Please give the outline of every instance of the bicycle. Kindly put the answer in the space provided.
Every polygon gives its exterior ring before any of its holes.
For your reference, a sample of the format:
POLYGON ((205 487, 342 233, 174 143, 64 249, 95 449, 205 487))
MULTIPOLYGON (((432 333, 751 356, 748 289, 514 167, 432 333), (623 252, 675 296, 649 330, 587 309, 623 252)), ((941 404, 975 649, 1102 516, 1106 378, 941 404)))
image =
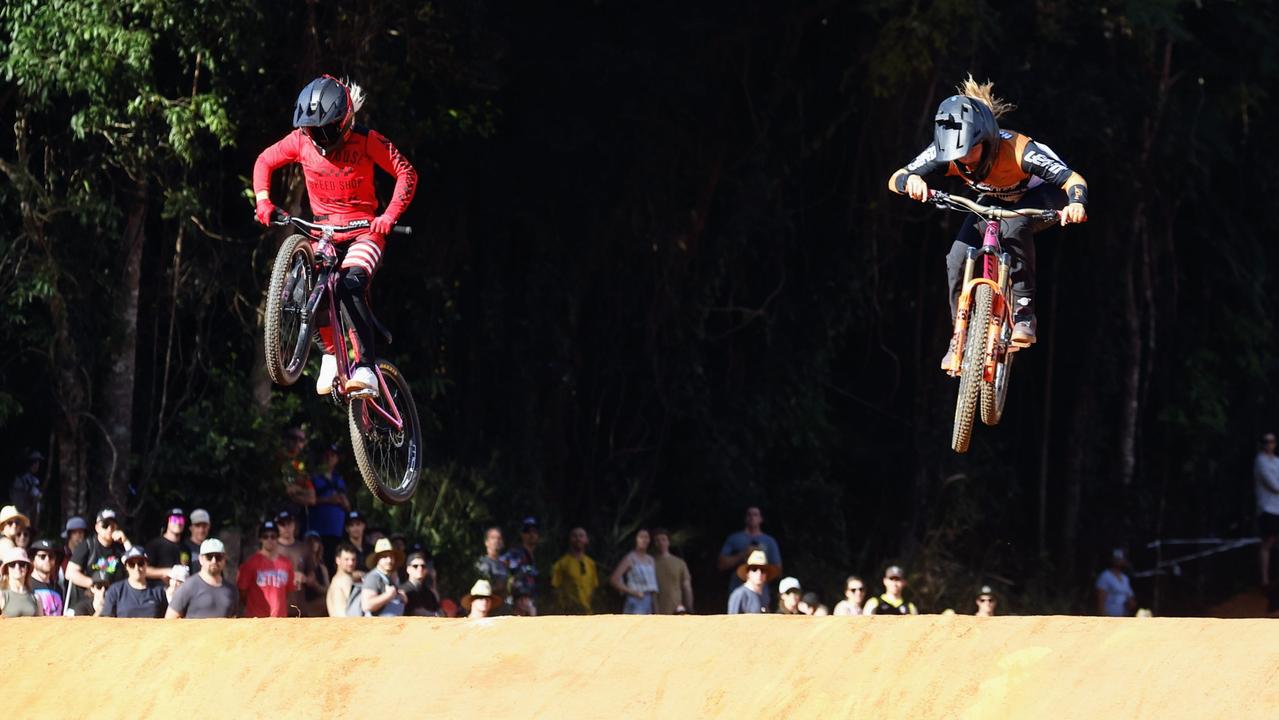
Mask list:
MULTIPOLYGON (((311 349, 317 309, 326 298, 329 326, 334 328, 338 373, 330 394, 336 405, 346 404, 353 451, 365 485, 376 498, 390 504, 402 504, 413 498, 423 470, 423 448, 421 426, 409 386, 401 371, 385 358, 375 358, 373 365, 379 388, 375 397, 369 391, 348 393, 344 387, 352 369, 347 349, 355 344, 354 332, 338 295, 340 256, 332 241, 335 234, 369 229, 369 221, 363 220, 340 226, 316 224, 279 212, 271 223, 277 226, 292 225, 302 232, 288 237, 277 251, 271 275, 266 307, 265 330, 267 370, 273 382, 288 387, 300 378, 311 349)), ((375 318, 369 318, 374 329, 389 345, 392 336, 375 318)), ((411 234, 411 227, 395 226, 393 233, 411 234)))
POLYGON ((960 379, 951 446, 956 453, 965 453, 969 448, 974 417, 979 398, 983 424, 994 426, 1001 420, 1007 397, 1013 359, 1020 346, 1012 342, 1013 306, 1011 300, 1011 259, 1000 244, 1000 219, 1026 217, 1046 221, 1059 219, 1059 211, 1049 209, 1012 209, 982 205, 963 197, 930 189, 928 199, 940 208, 971 212, 986 221, 982 247, 968 248, 949 350, 950 364, 945 370, 949 375, 960 379), (982 260, 982 274, 975 275, 975 267, 979 256, 982 260))

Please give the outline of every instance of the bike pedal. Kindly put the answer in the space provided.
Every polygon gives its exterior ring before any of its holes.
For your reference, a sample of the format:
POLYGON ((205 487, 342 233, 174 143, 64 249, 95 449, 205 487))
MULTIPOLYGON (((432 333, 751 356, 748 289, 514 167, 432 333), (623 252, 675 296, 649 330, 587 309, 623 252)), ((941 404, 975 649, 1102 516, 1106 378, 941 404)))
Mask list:
POLYGON ((364 389, 354 390, 347 393, 348 397, 354 399, 374 399, 378 397, 378 393, 376 389, 370 388, 364 389))

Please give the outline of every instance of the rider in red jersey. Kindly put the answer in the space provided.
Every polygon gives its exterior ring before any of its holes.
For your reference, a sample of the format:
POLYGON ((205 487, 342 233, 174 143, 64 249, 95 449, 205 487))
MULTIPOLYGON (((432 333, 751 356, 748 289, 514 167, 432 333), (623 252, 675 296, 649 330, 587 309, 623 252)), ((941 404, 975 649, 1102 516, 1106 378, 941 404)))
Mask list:
MULTIPOLYGON (((292 132, 263 151, 255 162, 253 179, 257 221, 268 226, 276 208, 270 200, 271 172, 292 162, 301 164, 315 222, 341 226, 357 220, 371 221, 368 229, 334 237, 334 242, 344 254, 340 267, 339 294, 357 335, 355 368, 344 388, 350 393, 377 394, 377 381, 370 364, 376 359, 375 334, 367 294, 385 247, 385 235, 390 232, 415 195, 418 174, 408 160, 382 134, 354 123, 354 116, 363 104, 364 96, 358 85, 344 83, 326 74, 305 86, 295 104, 292 132), (392 199, 379 216, 373 178, 375 165, 397 177, 392 199)), ((337 370, 333 328, 324 324, 317 329, 326 348, 315 390, 322 395, 330 392, 337 370)))

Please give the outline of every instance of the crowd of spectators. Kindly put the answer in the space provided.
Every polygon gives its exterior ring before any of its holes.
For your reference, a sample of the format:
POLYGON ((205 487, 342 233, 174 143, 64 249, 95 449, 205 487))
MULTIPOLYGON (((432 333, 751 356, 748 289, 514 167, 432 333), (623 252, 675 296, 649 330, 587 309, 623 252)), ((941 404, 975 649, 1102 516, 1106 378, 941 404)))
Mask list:
MULTIPOLYGON (((728 535, 715 564, 724 575, 729 595, 724 607, 696 607, 689 563, 672 551, 673 534, 665 528, 635 530, 631 548, 602 580, 586 528, 574 526, 567 535, 565 553, 553 562, 539 556, 541 529, 536 517, 526 516, 517 524, 519 540, 508 550, 501 525, 486 527, 469 577, 450 578, 452 587, 470 587, 458 601, 442 595, 430 549, 402 535, 373 530, 348 497, 346 482, 338 471, 341 455, 337 445, 323 445, 312 473, 300 459, 306 436, 294 427, 284 434, 281 461, 284 488, 275 511, 254 528, 256 543, 243 542, 236 528, 228 528, 231 548, 217 532, 208 509, 168 508, 160 534, 144 543, 135 543, 124 533, 114 508, 100 508, 91 525, 81 516, 67 518, 59 539, 33 539, 30 516, 40 514, 42 454, 31 453, 26 471, 11 485, 12 504, 0 509, 0 616, 91 616, 151 618, 370 616, 491 617, 496 615, 589 614, 619 607, 624 614, 765 613, 838 616, 919 613, 907 594, 906 572, 896 564, 884 569, 881 593, 873 595, 860 575, 849 575, 833 611, 796 576, 783 576, 782 548, 763 528, 764 516, 759 506, 745 509, 742 529, 728 535)), ((1121 551, 1116 551, 1113 566, 1098 579, 1098 612, 1132 614, 1132 596, 1121 551)), ((996 593, 986 584, 975 594, 975 615, 993 615, 997 606, 996 593)))

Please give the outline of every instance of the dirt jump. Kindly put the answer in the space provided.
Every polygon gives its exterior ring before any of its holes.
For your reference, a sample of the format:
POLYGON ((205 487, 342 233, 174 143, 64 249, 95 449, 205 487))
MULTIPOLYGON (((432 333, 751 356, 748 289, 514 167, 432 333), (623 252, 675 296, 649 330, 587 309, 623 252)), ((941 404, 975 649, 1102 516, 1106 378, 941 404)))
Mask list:
POLYGON ((482 621, 419 619, 194 620, 22 619, 0 621, 11 662, 3 683, 8 704, 20 717, 141 717, 382 718, 757 718, 762 717, 965 718, 1279 718, 1279 624, 1264 620, 1154 619, 1039 617, 796 618, 777 616, 595 617, 496 618, 482 621))

